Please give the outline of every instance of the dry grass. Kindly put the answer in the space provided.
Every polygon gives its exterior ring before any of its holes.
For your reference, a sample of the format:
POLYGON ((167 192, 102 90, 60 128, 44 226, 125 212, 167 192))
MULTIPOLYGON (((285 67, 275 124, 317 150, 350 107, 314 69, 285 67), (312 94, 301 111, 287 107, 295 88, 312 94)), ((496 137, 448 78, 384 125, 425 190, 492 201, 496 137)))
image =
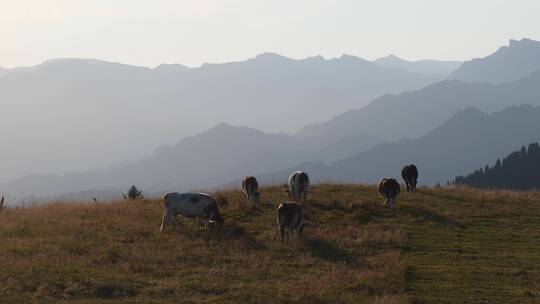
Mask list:
POLYGON ((285 247, 280 243, 275 222, 275 208, 287 197, 279 186, 261 189, 261 205, 251 209, 241 191, 225 191, 217 193, 226 222, 224 232, 209 239, 205 230, 194 227, 193 221, 185 220, 178 232, 158 233, 163 209, 161 200, 126 201, 96 204, 54 204, 38 207, 0 212, 0 303, 320 303, 472 303, 534 303, 540 301, 540 202, 537 193, 481 191, 466 189, 421 189, 417 194, 402 194, 398 199, 398 211, 385 210, 374 186, 324 184, 315 186, 307 207, 305 235, 285 247))

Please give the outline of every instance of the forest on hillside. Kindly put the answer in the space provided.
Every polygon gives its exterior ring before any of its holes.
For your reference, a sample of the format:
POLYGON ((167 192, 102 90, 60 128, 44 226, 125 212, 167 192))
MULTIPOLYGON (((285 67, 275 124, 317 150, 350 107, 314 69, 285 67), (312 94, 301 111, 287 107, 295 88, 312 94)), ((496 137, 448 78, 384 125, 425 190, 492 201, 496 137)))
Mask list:
POLYGON ((540 145, 537 143, 532 143, 527 147, 523 146, 520 150, 511 153, 502 160, 498 159, 494 165, 479 169, 465 176, 459 176, 454 179, 454 184, 459 185, 465 185, 482 188, 501 188, 523 190, 536 189, 540 188, 540 145))

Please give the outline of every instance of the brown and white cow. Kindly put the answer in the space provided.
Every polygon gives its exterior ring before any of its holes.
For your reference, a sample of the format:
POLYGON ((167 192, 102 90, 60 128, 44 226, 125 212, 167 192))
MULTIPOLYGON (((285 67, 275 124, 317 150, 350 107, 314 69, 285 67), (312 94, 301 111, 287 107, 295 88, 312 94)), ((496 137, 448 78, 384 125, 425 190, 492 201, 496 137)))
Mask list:
POLYGON ((309 176, 303 171, 296 171, 290 175, 288 182, 289 188, 289 198, 301 202, 306 202, 307 198, 307 194, 309 190, 309 183, 310 185, 309 176))
POLYGON ((173 192, 164 195, 164 212, 160 231, 163 231, 167 225, 173 225, 173 229, 178 223, 176 216, 180 215, 187 218, 203 219, 209 230, 214 224, 220 225, 218 226, 222 228, 224 220, 219 210, 215 199, 210 195, 202 193, 179 193, 173 192))
POLYGON ((258 191, 258 183, 256 178, 252 176, 249 176, 245 177, 242 183, 242 189, 246 196, 249 203, 253 205, 257 204, 259 203, 260 195, 258 191))
POLYGON ((383 178, 380 182, 378 188, 379 192, 385 199, 384 204, 388 204, 388 205, 391 209, 395 209, 396 203, 396 198, 400 192, 400 186, 398 182, 393 178, 383 178))
POLYGON ((303 232, 304 224, 304 212, 302 207, 299 203, 295 202, 286 202, 279 205, 277 215, 277 219, 281 240, 284 243, 292 237, 295 232, 299 236, 303 232))

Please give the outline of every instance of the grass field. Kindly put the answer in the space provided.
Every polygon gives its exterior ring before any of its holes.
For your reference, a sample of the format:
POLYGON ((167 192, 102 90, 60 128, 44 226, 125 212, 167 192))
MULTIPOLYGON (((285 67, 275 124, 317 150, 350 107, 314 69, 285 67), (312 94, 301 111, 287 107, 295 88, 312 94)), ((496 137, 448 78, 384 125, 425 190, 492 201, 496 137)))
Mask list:
POLYGON ((420 189, 416 194, 403 193, 399 196, 395 213, 384 208, 374 186, 326 185, 314 186, 307 208, 307 222, 303 237, 284 246, 279 242, 275 220, 276 206, 287 197, 280 187, 262 188, 260 207, 250 209, 240 191, 220 192, 230 203, 221 209, 226 218, 226 227, 222 233, 209 239, 205 230, 186 219, 178 232, 159 233, 163 204, 158 200, 127 201, 95 204, 55 204, 39 207, 3 210, 0 214, 0 303, 329 303, 540 303, 540 193, 485 191, 465 189, 420 189))

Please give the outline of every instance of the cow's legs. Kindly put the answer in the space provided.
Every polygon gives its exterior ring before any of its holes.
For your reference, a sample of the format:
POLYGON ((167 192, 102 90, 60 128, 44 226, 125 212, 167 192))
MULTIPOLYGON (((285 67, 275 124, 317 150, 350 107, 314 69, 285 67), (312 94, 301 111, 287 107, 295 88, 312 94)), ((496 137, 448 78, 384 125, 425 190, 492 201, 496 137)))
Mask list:
POLYGON ((173 220, 174 215, 169 214, 166 212, 165 211, 162 220, 162 222, 160 230, 162 232, 165 228, 167 226, 172 224, 174 229, 175 227, 173 220))
POLYGON ((279 230, 282 244, 283 243, 285 243, 285 229, 282 227, 279 228, 279 230))
POLYGON ((160 232, 163 232, 164 228, 168 223, 168 221, 166 217, 166 215, 163 215, 161 226, 160 228, 160 232))
POLYGON ((396 198, 394 197, 390 199, 390 207, 393 211, 395 208, 396 202, 396 198))

